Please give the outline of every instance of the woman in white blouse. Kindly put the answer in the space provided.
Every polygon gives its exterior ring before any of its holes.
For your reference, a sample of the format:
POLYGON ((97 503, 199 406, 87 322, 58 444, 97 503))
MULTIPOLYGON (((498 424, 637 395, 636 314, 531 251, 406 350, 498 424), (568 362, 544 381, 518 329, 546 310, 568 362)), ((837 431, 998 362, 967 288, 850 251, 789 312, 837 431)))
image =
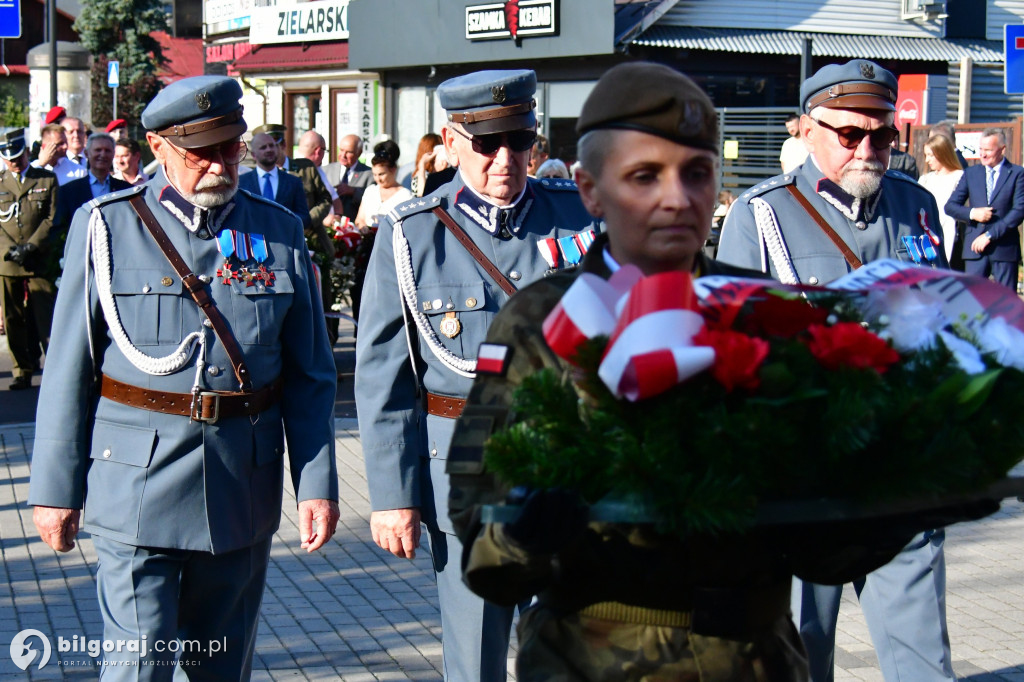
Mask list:
POLYGON ((925 143, 925 163, 931 171, 920 177, 919 182, 934 195, 939 209, 940 222, 942 230, 942 239, 947 260, 952 263, 957 233, 956 220, 944 212, 943 208, 959 181, 963 173, 952 142, 943 135, 934 135, 925 143))
POLYGON ((402 202, 413 198, 413 194, 397 182, 397 160, 400 154, 399 146, 393 140, 386 140, 375 145, 371 162, 373 177, 376 184, 372 184, 366 188, 355 221, 356 226, 362 230, 377 225, 380 217, 402 202))

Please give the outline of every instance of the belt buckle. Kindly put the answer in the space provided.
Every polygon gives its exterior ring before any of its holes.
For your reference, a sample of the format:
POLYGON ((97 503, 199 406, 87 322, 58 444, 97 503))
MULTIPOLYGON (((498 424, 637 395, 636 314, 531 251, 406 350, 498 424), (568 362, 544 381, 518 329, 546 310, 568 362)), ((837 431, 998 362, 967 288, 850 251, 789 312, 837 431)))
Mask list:
POLYGON ((219 419, 220 400, 221 396, 219 393, 207 391, 194 391, 190 409, 190 421, 212 424, 216 423, 219 419), (202 415, 202 398, 208 396, 214 398, 214 406, 212 418, 205 418, 202 415))

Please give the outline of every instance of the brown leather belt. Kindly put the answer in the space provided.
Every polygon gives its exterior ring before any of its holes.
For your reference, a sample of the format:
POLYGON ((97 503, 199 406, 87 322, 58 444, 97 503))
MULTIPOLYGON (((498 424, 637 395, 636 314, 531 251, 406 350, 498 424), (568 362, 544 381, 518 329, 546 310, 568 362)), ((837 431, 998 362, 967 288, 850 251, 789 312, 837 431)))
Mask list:
POLYGON ((283 382, 279 378, 267 386, 251 393, 233 392, 201 391, 197 393, 173 393, 134 386, 103 375, 100 384, 100 395, 115 402, 137 408, 168 414, 187 416, 194 421, 212 424, 223 418, 257 415, 281 400, 283 382))
POLYGON ((455 419, 461 415, 466 403, 466 399, 438 395, 428 392, 426 395, 426 412, 431 415, 455 419))

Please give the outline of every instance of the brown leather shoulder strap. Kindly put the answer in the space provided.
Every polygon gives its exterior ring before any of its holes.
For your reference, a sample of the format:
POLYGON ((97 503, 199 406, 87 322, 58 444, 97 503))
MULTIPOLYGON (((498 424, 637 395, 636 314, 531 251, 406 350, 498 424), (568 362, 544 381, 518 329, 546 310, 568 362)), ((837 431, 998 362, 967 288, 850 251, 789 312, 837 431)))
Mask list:
POLYGON ((433 212, 464 247, 484 269, 491 278, 511 297, 519 291, 482 252, 465 232, 442 207, 438 206, 433 209, 433 212))
POLYGON ((804 195, 793 185, 790 184, 785 187, 794 197, 841 252, 852 269, 856 270, 863 266, 862 261, 857 257, 846 243, 825 220, 820 214, 810 203, 804 195))
POLYGON ((129 198, 130 203, 145 225, 169 262, 182 281, 187 291, 209 320, 216 335, 223 345, 231 363, 241 391, 247 392, 252 390, 252 382, 240 348, 226 321, 210 297, 205 284, 195 275, 181 257, 149 208, 141 194, 136 194, 129 198))

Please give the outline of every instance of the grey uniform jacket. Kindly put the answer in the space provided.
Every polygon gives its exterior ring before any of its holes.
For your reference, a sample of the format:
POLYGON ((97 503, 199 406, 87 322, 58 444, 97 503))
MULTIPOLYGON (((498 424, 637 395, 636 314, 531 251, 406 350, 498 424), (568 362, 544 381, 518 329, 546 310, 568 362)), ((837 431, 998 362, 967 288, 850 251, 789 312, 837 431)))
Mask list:
MULTIPOLYGON (((937 236, 941 235, 935 199, 929 191, 901 173, 888 170, 883 177, 880 192, 866 200, 855 200, 826 179, 810 157, 805 163, 790 173, 771 178, 743 194, 732 207, 723 228, 717 259, 733 265, 761 270, 784 282, 800 282, 814 285, 827 283, 848 273, 850 268, 842 254, 785 187, 794 185, 863 262, 892 258, 907 261, 913 260, 901 238, 905 235, 920 238, 924 233, 923 223, 937 236), (772 237, 780 232, 781 241, 772 237)), ((943 248, 935 245, 936 258, 930 263, 946 267, 943 248)))
POLYGON ((296 499, 337 499, 333 422, 336 374, 299 219, 276 204, 240 190, 227 205, 204 212, 183 201, 160 170, 147 184, 94 200, 76 212, 66 246, 64 271, 53 322, 53 334, 40 393, 28 504, 84 509, 84 529, 129 545, 225 552, 250 545, 271 535, 278 527, 282 501, 285 440, 296 499), (160 377, 137 368, 114 340, 111 322, 100 306, 96 283, 103 275, 85 269, 91 207, 98 207, 109 229, 112 298, 125 333, 139 351, 154 358, 169 355, 187 335, 197 331, 206 336, 205 369, 197 376, 202 390, 234 391, 239 388, 225 351, 126 198, 140 193, 186 263, 199 275, 213 280, 206 286, 239 343, 256 389, 282 378, 283 400, 257 416, 225 418, 211 424, 119 404, 97 395, 96 376, 101 373, 128 384, 163 391, 189 394, 197 378, 196 360, 202 350, 195 348, 182 368, 160 377), (226 284, 215 274, 225 261, 213 236, 222 228, 264 235, 268 256, 263 264, 276 276, 271 285, 233 280, 226 284), (90 355, 90 331, 95 361, 90 355))
MULTIPOLYGON (((512 237, 503 241, 488 230, 498 231, 494 213, 490 213, 458 176, 430 196, 400 204, 380 225, 370 262, 362 298, 357 349, 355 393, 372 510, 420 507, 425 521, 435 521, 442 532, 454 533, 447 514, 448 482, 444 464, 456 420, 424 413, 418 386, 431 393, 465 399, 472 383, 471 372, 458 373, 439 359, 439 355, 458 365, 475 361, 478 349, 496 312, 509 298, 430 211, 435 205, 445 208, 491 261, 519 288, 542 277, 550 269, 537 244, 547 237, 566 237, 591 228, 592 218, 586 213, 571 180, 528 181, 526 193, 510 213, 512 237), (416 371, 412 368, 398 277, 403 277, 415 299, 409 321, 416 371), (449 314, 459 321, 459 333, 450 339, 439 331, 442 320, 449 314), (396 230, 408 240, 408 245, 393 243, 396 230), (435 345, 436 355, 423 336, 425 329, 435 345), (400 265, 404 257, 412 268, 400 265), (460 206, 476 216, 472 219, 460 206)), ((565 268, 565 261, 560 258, 555 268, 565 268)))

